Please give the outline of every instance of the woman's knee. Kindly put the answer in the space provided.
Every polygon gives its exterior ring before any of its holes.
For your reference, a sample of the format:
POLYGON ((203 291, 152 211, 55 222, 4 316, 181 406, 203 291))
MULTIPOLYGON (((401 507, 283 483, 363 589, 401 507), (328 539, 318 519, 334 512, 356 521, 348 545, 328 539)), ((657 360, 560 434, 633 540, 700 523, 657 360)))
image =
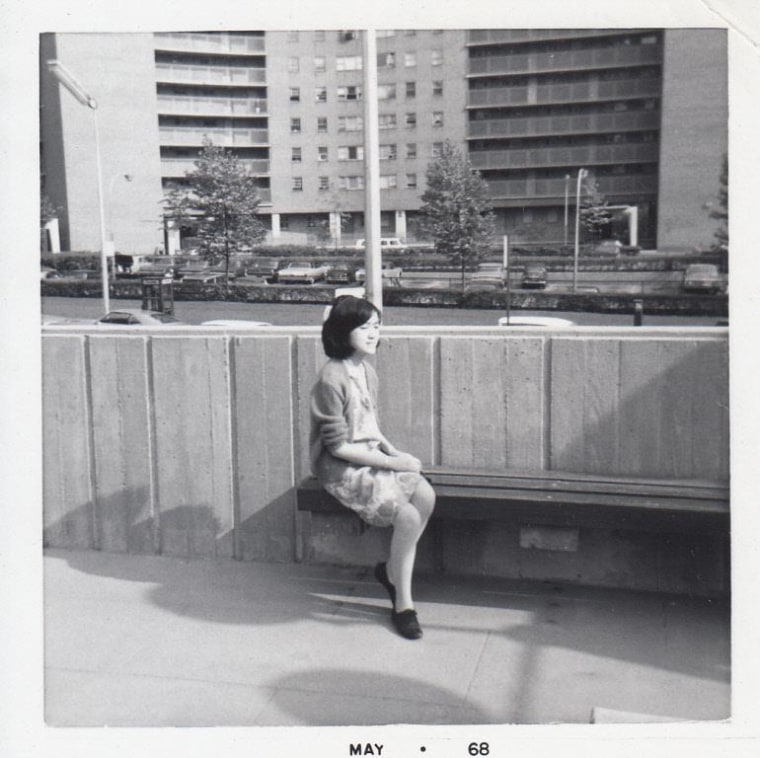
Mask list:
POLYGON ((422 479, 419 483, 412 497, 412 502, 419 512, 423 520, 427 520, 434 510, 436 498, 435 491, 426 479, 422 479))

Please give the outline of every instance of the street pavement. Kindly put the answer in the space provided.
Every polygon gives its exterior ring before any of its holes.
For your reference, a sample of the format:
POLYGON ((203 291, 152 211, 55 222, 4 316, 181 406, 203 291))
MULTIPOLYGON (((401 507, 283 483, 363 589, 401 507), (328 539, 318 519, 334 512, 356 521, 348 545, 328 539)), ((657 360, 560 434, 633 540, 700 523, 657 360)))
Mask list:
POLYGON ((424 637, 416 642, 403 639, 392 630, 386 593, 373 579, 371 569, 204 560, 53 550, 45 555, 45 719, 48 726, 227 726, 435 724, 588 724, 595 721, 717 721, 730 717, 729 611, 725 602, 590 588, 564 588, 547 583, 425 575, 416 577, 415 591, 424 637))

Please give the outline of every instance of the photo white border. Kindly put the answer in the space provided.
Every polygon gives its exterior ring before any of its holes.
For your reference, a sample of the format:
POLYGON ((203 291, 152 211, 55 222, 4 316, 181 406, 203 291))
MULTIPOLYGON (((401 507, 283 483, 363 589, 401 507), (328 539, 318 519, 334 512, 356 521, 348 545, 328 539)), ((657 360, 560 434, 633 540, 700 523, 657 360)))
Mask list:
POLYGON ((466 755, 466 740, 489 741, 492 756, 533 755, 634 756, 713 755, 750 756, 758 753, 758 602, 757 579, 760 520, 751 473, 757 466, 760 427, 755 387, 760 371, 756 318, 760 315, 760 228, 755 188, 760 182, 760 6, 757 0, 631 0, 623 4, 612 0, 540 0, 501 2, 478 0, 423 0, 413 5, 402 0, 354 3, 324 2, 311 9, 291 0, 267 8, 231 0, 204 4, 170 0, 145 11, 135 7, 78 0, 63 3, 10 1, 0 6, 0 92, 4 106, 0 118, 0 216, 2 223, 0 306, 2 372, 0 376, 0 482, 5 529, 0 537, 0 753, 5 756, 85 757, 218 756, 347 756, 350 742, 382 742, 387 757, 420 755, 419 746, 427 745, 426 758, 466 755), (38 240, 39 141, 38 136, 38 37, 41 32, 186 30, 193 29, 487 28, 726 27, 729 35, 729 130, 731 271, 730 332, 733 567, 732 719, 723 724, 501 726, 226 728, 199 729, 64 729, 43 725, 43 658, 40 395, 38 240))

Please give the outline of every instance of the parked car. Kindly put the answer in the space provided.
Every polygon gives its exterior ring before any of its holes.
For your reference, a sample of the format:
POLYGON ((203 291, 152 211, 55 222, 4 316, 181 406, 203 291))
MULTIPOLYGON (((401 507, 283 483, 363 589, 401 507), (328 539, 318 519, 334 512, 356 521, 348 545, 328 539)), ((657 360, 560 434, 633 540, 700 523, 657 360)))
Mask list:
POLYGON ((725 284, 724 279, 719 272, 717 264, 689 264, 684 273, 682 285, 684 292, 702 293, 709 294, 717 294, 723 291, 725 284))
POLYGON ((512 316, 510 315, 508 319, 506 316, 498 319, 498 326, 538 327, 545 328, 565 328, 575 325, 573 321, 566 319, 555 317, 525 316, 512 316))
POLYGON ((60 272, 55 269, 47 267, 41 267, 41 280, 55 280, 63 278, 63 276, 60 272))
MULTIPOLYGON (((397 251, 402 252, 407 250, 407 246, 399 237, 381 237, 380 246, 381 251, 397 251)), ((365 239, 358 239, 355 245, 355 249, 364 249, 366 244, 365 239)))
POLYGON ((280 259, 274 258, 260 258, 252 261, 245 267, 245 277, 258 278, 262 278, 267 281, 276 281, 278 271, 281 265, 280 259))
POLYGON ((530 263, 525 266, 521 283, 523 288, 529 288, 544 289, 547 285, 547 270, 545 265, 541 264, 530 263))
MULTIPOLYGON (((208 270, 190 273, 183 276, 180 283, 184 286, 197 287, 207 285, 223 284, 226 276, 223 272, 208 270)), ((231 280, 234 275, 230 275, 231 280)))
POLYGON ((310 262, 302 261, 298 261, 289 264, 277 272, 277 282, 284 283, 298 284, 303 283, 312 284, 318 281, 324 280, 329 270, 329 266, 325 264, 314 264, 310 262))
POLYGON ((357 267, 355 264, 347 263, 338 263, 330 268, 327 274, 326 279, 327 282, 333 284, 341 284, 356 282, 357 267))
POLYGON ((505 270, 501 263, 484 262, 478 265, 477 270, 471 274, 465 288, 465 293, 474 292, 495 291, 499 291, 503 289, 506 283, 505 270))
MULTIPOLYGON (((382 278, 394 282, 401 278, 403 272, 401 267, 391 261, 383 261, 381 265, 381 274, 382 278)), ((355 278, 357 282, 364 282, 366 278, 366 271, 364 267, 357 269, 355 278)))
POLYGON ((100 325, 126 325, 131 326, 138 325, 149 326, 178 325, 184 323, 172 315, 156 311, 147 311, 139 309, 126 308, 111 311, 94 323, 100 325))
POLYGON ((617 255, 621 252, 622 244, 619 240, 613 239, 604 239, 594 248, 593 253, 597 255, 617 255))

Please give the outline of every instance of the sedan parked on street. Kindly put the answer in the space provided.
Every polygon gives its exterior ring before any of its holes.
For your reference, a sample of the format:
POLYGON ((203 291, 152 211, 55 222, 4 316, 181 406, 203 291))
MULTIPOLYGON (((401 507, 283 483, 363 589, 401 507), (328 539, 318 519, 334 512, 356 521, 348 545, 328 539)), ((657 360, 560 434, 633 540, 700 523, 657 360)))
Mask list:
POLYGON ((145 311, 140 309, 126 308, 111 311, 94 323, 100 325, 120 325, 135 326, 137 325, 148 326, 178 325, 184 323, 172 315, 156 311, 145 311))
POLYGON ((719 273, 718 266, 714 264, 691 264, 685 269, 682 285, 684 292, 691 293, 718 294, 723 291, 725 284, 723 276, 719 273))
POLYGON ((535 264, 531 263, 526 265, 522 278, 522 287, 527 288, 544 289, 547 285, 547 270, 545 265, 541 264, 535 264))
POLYGON ((329 266, 325 264, 316 264, 304 261, 298 261, 289 264, 277 272, 277 280, 279 283, 292 284, 312 284, 325 279, 329 270, 329 266))

